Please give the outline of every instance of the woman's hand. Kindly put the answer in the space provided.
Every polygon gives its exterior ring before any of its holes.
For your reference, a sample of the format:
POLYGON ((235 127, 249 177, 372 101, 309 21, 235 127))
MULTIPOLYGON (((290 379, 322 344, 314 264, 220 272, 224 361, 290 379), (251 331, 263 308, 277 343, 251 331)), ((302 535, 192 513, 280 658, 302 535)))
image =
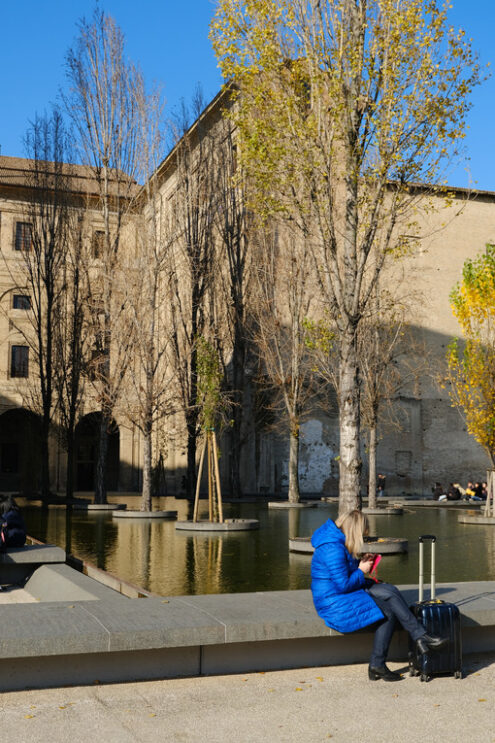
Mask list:
POLYGON ((374 561, 374 557, 373 555, 369 556, 367 555, 363 557, 363 558, 360 562, 358 567, 364 574, 368 574, 370 571, 372 567, 374 561))

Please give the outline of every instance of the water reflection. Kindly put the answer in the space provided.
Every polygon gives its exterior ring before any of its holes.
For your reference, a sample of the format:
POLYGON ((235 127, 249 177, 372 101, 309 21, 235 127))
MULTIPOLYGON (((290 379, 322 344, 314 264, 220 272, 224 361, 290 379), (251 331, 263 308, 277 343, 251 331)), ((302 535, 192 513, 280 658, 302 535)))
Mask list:
MULTIPOLYGON (((130 582, 161 595, 184 595, 231 592, 281 590, 308 588, 310 584, 310 556, 289 554, 288 536, 308 536, 329 517, 337 515, 334 504, 323 504, 313 509, 269 510, 265 502, 239 504, 225 504, 225 517, 259 518, 261 528, 256 531, 219 534, 176 532, 174 522, 113 519, 111 514, 91 513, 55 508, 44 510, 31 506, 23 508, 30 534, 43 541, 57 544, 73 554, 130 582)), ((422 533, 432 533, 438 536, 437 561, 437 582, 493 579, 495 575, 495 528, 457 523, 458 512, 439 508, 411 510, 402 516, 370 517, 372 533, 381 536, 406 537, 409 541, 409 553, 384 557, 379 569, 380 578, 396 583, 417 583, 418 561, 417 536, 422 533)), ((177 510, 179 519, 190 518, 191 505, 185 500, 161 498, 155 507, 165 510, 177 510)), ((118 497, 130 508, 138 508, 138 502, 135 496, 118 497)), ((425 565, 425 575, 429 573, 428 558, 425 565)))

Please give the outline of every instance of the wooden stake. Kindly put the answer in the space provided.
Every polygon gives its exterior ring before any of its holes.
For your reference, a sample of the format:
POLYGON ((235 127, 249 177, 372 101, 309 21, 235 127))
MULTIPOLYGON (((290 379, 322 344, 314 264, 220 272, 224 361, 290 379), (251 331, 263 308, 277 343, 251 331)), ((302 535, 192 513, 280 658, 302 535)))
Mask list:
POLYGON ((494 491, 495 483, 495 470, 487 470, 487 497, 484 510, 484 514, 488 517, 495 516, 495 495, 494 491))
POLYGON ((211 432, 209 431, 207 432, 208 454, 208 489, 209 511, 209 521, 212 522, 213 520, 213 499, 212 474, 212 464, 211 460, 212 456, 211 441, 211 432))
POLYGON ((219 515, 219 523, 223 523, 223 510, 221 490, 219 470, 218 463, 218 457, 215 431, 213 431, 213 442, 214 462, 216 479, 217 491, 217 495, 219 515))
POLYGON ((198 518, 199 502, 199 498, 200 486, 203 468, 205 452, 206 448, 206 440, 205 440, 201 454, 197 478, 194 507, 193 514, 193 522, 197 522, 198 518))

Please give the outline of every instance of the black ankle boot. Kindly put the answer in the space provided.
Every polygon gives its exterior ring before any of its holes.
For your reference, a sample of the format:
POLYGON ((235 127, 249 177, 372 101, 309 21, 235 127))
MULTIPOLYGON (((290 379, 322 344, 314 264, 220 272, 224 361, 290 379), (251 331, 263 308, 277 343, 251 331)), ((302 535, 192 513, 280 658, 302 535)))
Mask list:
POLYGON ((392 671, 384 664, 383 666, 377 667, 369 665, 368 670, 368 675, 369 679, 373 681, 375 680, 394 681, 398 681, 402 679, 401 675, 392 671))
POLYGON ((437 650, 441 648, 447 644, 448 638, 425 634, 416 641, 416 645, 419 652, 423 654, 427 653, 431 650, 437 650))

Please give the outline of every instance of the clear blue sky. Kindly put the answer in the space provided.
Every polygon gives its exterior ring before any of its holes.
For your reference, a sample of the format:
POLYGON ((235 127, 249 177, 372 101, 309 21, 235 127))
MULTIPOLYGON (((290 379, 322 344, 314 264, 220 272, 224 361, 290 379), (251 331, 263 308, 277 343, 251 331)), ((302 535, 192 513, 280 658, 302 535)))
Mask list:
MULTIPOLYGON (((0 68, 2 72, 0 130, 1 155, 24 156, 23 138, 30 119, 56 98, 58 89, 64 82, 64 61, 67 50, 77 34, 76 21, 83 16, 90 16, 94 7, 94 0, 20 0, 16 3, 2 0, 0 10, 0 68)), ((214 8, 214 0, 153 0, 101 0, 101 7, 114 17, 126 35, 128 55, 141 66, 148 81, 162 81, 169 109, 175 107, 181 98, 190 99, 198 82, 202 84, 207 101, 220 89, 221 79, 208 37, 208 27, 214 8)), ((454 168, 449 177, 450 185, 463 186, 474 185, 478 188, 495 191, 495 148, 494 143, 495 77, 475 92, 466 142, 471 176, 465 171, 465 164, 454 168)), ((483 63, 492 61, 495 74, 495 0, 452 0, 451 20, 454 25, 463 27, 471 37, 483 63)))

